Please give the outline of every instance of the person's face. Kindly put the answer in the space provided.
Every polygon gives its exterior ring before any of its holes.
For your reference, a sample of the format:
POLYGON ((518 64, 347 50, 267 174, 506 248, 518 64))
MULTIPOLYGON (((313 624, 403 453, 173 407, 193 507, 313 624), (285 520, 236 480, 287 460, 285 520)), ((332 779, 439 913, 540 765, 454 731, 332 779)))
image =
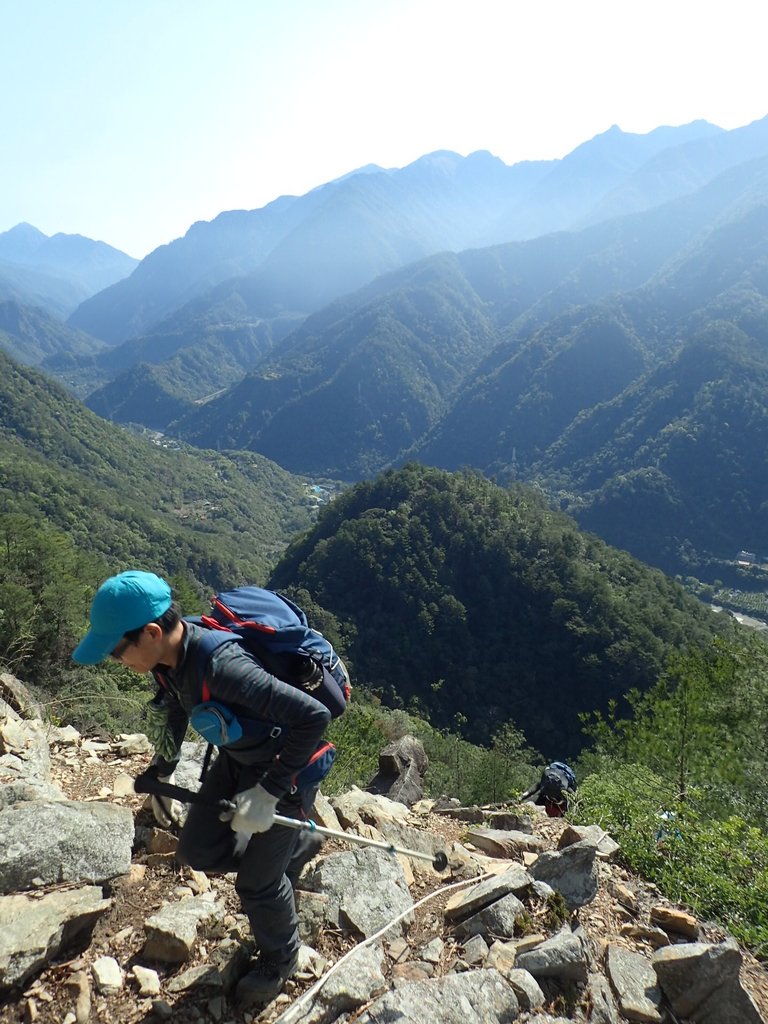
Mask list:
POLYGON ((149 672, 159 663, 160 647, 163 635, 161 627, 154 623, 146 625, 135 641, 124 637, 110 654, 110 658, 139 673, 149 672))

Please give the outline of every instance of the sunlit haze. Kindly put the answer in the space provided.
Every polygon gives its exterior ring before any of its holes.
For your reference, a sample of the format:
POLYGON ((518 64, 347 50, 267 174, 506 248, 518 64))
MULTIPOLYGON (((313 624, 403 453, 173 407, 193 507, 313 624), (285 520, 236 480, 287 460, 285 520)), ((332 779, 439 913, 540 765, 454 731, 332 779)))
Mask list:
POLYGON ((185 233, 191 224, 230 209, 255 209, 282 194, 298 194, 368 163, 398 168, 438 148, 466 154, 486 149, 509 164, 528 159, 557 158, 615 124, 630 133, 703 119, 726 129, 738 127, 768 114, 762 5, 752 0, 720 4, 682 0, 624 4, 612 0, 524 3, 513 0, 149 0, 0 0, 0 87, 3 103, 0 161, 0 232, 25 220, 47 234, 74 233, 105 241, 137 258, 185 233))

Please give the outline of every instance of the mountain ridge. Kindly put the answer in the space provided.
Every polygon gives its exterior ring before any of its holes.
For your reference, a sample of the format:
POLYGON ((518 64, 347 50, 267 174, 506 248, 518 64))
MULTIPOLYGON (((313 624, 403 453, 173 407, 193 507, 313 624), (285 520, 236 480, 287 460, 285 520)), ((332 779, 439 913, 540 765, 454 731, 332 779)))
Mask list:
MULTIPOLYGON (((222 214, 210 222, 197 222, 184 237, 148 255, 131 278, 87 302, 73 314, 71 323, 111 343, 145 332, 204 286, 218 284, 239 272, 255 274, 267 289, 280 295, 283 308, 307 314, 325 302, 366 283, 376 274, 436 251, 506 241, 551 229, 552 194, 548 192, 540 206, 541 215, 549 218, 544 226, 524 230, 503 226, 509 210, 531 219, 532 188, 559 164, 566 168, 569 161, 523 161, 509 166, 482 150, 463 158, 444 150, 422 157, 400 169, 346 175, 299 197, 283 197, 256 211, 222 214), (218 255, 225 223, 234 228, 237 220, 242 239, 231 251, 240 268, 222 262, 218 255), (471 192, 465 190, 467 209, 459 207, 455 184, 464 171, 480 172, 471 192), (266 254, 249 240, 253 234, 267 244, 266 229, 271 224, 274 252, 266 254), (149 267, 163 284, 143 292, 149 267), (210 256, 193 255, 201 236, 205 237, 210 256), (451 219, 445 218, 445 200, 453 190, 451 219), (357 259, 346 259, 347 250, 357 247, 357 259), (304 279, 312 286, 307 290, 299 286, 304 279)), ((643 144, 654 149, 681 133, 681 139, 705 130, 699 121, 693 125, 670 130, 643 144)), ((643 148, 638 136, 610 133, 609 144, 619 150, 643 148)), ((605 141, 590 140, 578 149, 583 153, 605 141)), ((576 218, 576 208, 567 204, 566 219, 576 218)))
POLYGON ((0 234, 0 298, 16 299, 27 304, 41 305, 57 316, 66 317, 83 301, 131 273, 139 261, 103 242, 90 239, 78 234, 58 233, 49 237, 30 224, 23 222, 0 234))

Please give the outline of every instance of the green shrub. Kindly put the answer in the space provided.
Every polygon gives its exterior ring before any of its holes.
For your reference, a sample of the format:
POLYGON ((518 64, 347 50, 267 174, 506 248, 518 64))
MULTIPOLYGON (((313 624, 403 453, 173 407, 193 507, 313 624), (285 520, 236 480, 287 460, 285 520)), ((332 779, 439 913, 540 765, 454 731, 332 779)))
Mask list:
POLYGON ((768 835, 734 815, 720 821, 705 817, 692 808, 694 802, 675 802, 671 788, 642 766, 606 762, 581 783, 575 815, 582 823, 599 823, 621 846, 621 858, 628 868, 654 883, 668 899, 690 908, 699 918, 718 921, 759 956, 768 959, 768 907, 764 895, 768 888, 768 835), (674 816, 664 819, 660 816, 666 811, 674 816))

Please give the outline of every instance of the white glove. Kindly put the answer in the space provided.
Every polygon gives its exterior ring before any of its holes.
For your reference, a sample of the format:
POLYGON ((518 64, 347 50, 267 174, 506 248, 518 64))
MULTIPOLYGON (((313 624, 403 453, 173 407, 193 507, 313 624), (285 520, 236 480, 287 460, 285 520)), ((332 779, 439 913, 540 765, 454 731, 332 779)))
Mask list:
POLYGON ((279 799, 268 792, 260 783, 252 788, 238 794, 235 798, 236 809, 230 821, 230 825, 233 831, 241 833, 250 834, 267 831, 274 823, 273 816, 279 799))
MULTIPOLYGON (((172 824, 179 825, 183 822, 183 805, 177 800, 167 797, 156 795, 151 795, 151 808, 156 821, 162 827, 166 829, 170 828, 172 824)), ((175 777, 173 773, 169 776, 158 776, 158 782, 174 784, 175 777)))

